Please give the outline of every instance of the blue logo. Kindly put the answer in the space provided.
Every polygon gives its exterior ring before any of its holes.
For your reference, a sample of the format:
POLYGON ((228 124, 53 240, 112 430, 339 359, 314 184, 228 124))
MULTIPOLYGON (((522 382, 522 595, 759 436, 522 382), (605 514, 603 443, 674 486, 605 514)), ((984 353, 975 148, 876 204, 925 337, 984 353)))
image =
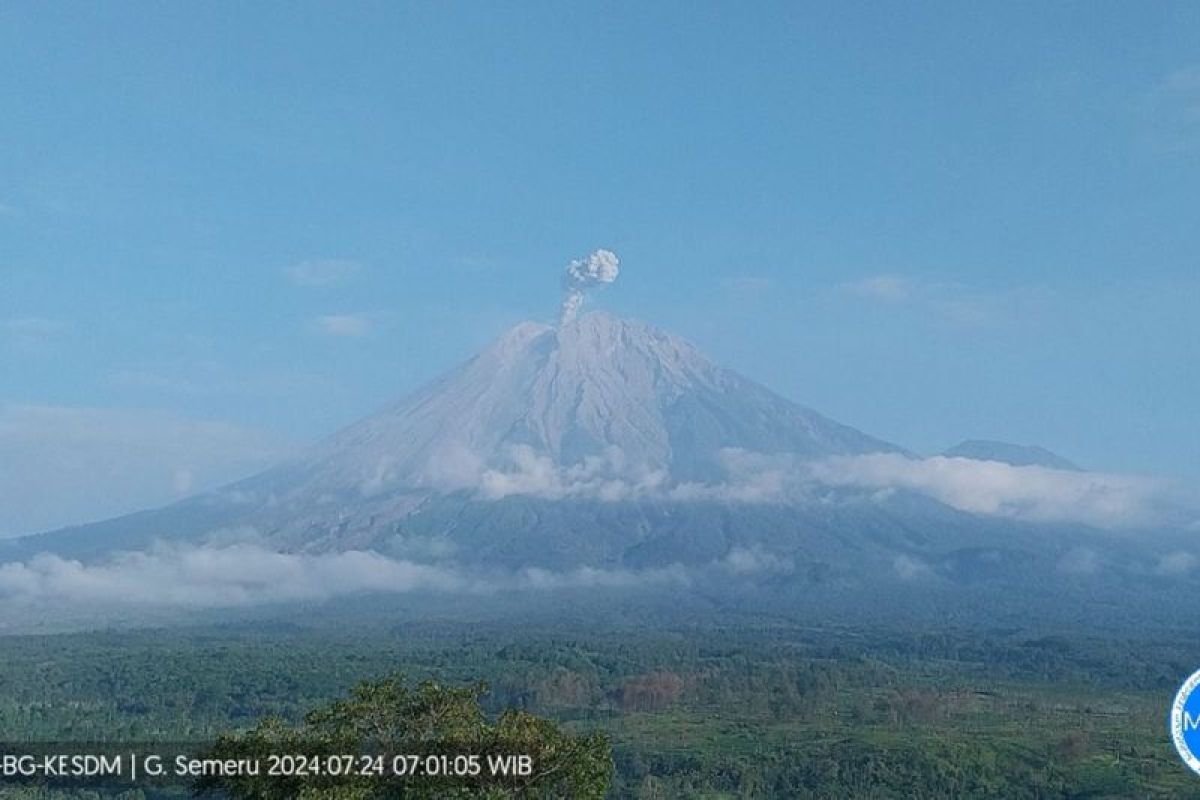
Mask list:
POLYGON ((1177 693, 1171 710, 1170 721, 1170 731, 1172 740, 1179 755, 1188 767, 1200 775, 1200 689, 1200 671, 1196 671, 1186 680, 1177 693))

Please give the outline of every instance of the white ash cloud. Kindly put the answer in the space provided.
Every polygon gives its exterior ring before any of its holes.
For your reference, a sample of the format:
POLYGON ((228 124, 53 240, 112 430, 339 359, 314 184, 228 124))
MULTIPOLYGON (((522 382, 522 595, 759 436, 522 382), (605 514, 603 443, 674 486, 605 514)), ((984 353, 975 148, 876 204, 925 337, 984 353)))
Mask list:
POLYGON ((563 295, 559 322, 561 326, 574 320, 584 302, 586 291, 592 287, 615 282, 619 274, 619 258, 610 250, 598 249, 584 259, 574 260, 567 266, 563 279, 563 295))

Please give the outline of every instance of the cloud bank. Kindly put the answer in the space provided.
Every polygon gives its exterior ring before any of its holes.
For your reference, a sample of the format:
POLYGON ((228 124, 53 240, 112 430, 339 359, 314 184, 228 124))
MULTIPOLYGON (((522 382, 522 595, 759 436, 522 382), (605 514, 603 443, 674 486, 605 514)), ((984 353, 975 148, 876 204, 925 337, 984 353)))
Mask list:
POLYGON ((1105 529, 1153 524, 1171 504, 1170 487, 1163 482, 1144 477, 1005 464, 1001 462, 942 456, 920 459, 887 452, 803 461, 787 454, 764 454, 729 447, 719 453, 726 480, 710 483, 672 483, 666 470, 628 465, 615 447, 565 469, 531 448, 523 446, 513 449, 509 463, 483 472, 476 491, 487 500, 522 494, 545 499, 586 498, 612 502, 646 497, 679 501, 709 501, 751 503, 792 503, 817 501, 831 490, 866 491, 873 500, 884 500, 896 491, 916 492, 964 512, 1036 522, 1076 522, 1105 529))
POLYGON ((897 454, 875 454, 825 459, 809 466, 814 479, 825 485, 883 490, 900 489, 919 492, 964 512, 1046 522, 1080 522, 1101 527, 1114 527, 1142 524, 1152 515, 1156 501, 1165 488, 1160 482, 1141 477, 1060 470, 1037 466, 1014 466, 1000 462, 941 456, 915 460, 897 454))
MULTIPOLYGON (((238 543, 226 546, 158 546, 146 551, 119 553, 103 563, 89 564, 42 553, 28 561, 0 564, 0 600, 12 603, 58 602, 95 606, 166 606, 208 608, 242 607, 259 604, 326 600, 337 597, 368 593, 398 594, 420 592, 484 595, 489 593, 604 588, 630 589, 689 584, 696 571, 679 565, 638 570, 585 567, 564 571, 531 568, 501 573, 483 573, 448 564, 432 564, 391 557, 370 550, 319 554, 279 553, 254 544, 238 543)), ((744 553, 739 553, 729 565, 719 561, 708 568, 726 575, 745 575, 771 568, 778 560, 764 551, 753 551, 753 564, 744 553)))

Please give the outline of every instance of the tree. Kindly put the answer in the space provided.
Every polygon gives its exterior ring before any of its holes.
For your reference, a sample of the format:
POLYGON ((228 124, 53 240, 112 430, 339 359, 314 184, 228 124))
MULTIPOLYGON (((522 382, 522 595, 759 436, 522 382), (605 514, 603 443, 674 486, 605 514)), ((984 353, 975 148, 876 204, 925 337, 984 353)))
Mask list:
POLYGON ((259 765, 258 774, 200 777, 194 788, 198 795, 221 792, 236 800, 281 800, 293 798, 334 798, 338 800, 376 800, 383 798, 483 798, 501 800, 512 798, 603 798, 613 777, 611 747, 604 734, 573 735, 549 720, 511 709, 490 722, 478 703, 487 688, 482 684, 453 688, 429 680, 412 687, 400 674, 355 686, 349 697, 308 713, 301 725, 294 726, 276 717, 266 718, 247 733, 223 735, 205 758, 217 761, 240 761, 259 765), (497 758, 530 756, 528 774, 500 775, 490 768, 497 758), (267 774, 273 756, 299 755, 304 758, 286 764, 286 774, 267 774), (399 775, 397 768, 406 765, 408 774, 399 775))

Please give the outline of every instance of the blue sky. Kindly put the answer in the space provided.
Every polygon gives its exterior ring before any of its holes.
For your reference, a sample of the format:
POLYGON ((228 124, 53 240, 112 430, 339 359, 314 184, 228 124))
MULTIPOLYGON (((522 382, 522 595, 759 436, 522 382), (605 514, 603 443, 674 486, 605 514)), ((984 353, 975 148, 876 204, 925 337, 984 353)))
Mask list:
POLYGON ((660 324, 691 339, 717 359, 828 415, 924 453, 972 436, 1042 444, 1092 468, 1200 478, 1200 321, 1200 4, 1085 3, 759 4, 13 4, 0 11, 0 441, 0 534, 75 521, 168 499, 245 471, 370 411, 455 364, 516 320, 554 317, 562 266, 598 246, 622 256, 622 278, 593 304, 660 324), (85 493, 68 482, 98 471, 114 473, 85 493), (139 458, 125 463, 131 438, 144 442, 139 458))

